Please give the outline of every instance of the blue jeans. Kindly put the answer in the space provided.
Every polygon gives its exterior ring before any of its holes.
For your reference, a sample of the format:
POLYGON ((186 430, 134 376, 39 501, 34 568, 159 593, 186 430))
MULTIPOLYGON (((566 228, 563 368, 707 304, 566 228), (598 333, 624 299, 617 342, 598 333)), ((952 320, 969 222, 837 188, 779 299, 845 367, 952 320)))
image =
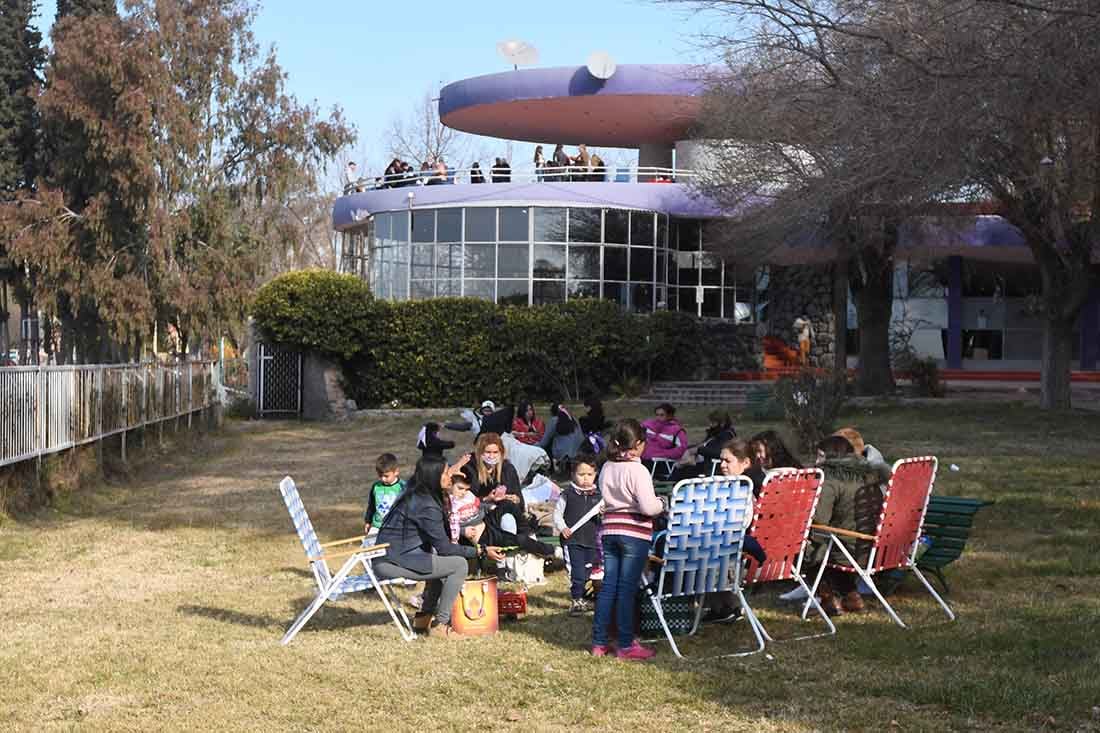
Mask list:
POLYGON ((604 581, 597 599, 593 627, 593 646, 606 646, 608 642, 608 629, 613 613, 618 630, 618 644, 620 649, 626 649, 634 643, 634 614, 637 595, 640 589, 640 580, 646 564, 650 543, 642 539, 621 535, 603 535, 604 581))

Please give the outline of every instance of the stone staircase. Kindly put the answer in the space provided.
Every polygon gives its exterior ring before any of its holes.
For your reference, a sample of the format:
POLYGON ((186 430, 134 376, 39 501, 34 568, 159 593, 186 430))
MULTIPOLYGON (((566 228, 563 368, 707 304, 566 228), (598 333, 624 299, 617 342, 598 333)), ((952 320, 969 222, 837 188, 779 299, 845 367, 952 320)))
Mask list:
POLYGON ((756 384, 726 381, 668 381, 653 383, 649 392, 637 398, 637 402, 656 403, 667 402, 675 406, 690 405, 702 405, 718 407, 735 407, 742 408, 751 404, 750 395, 759 394, 762 390, 771 391, 771 384, 756 384))

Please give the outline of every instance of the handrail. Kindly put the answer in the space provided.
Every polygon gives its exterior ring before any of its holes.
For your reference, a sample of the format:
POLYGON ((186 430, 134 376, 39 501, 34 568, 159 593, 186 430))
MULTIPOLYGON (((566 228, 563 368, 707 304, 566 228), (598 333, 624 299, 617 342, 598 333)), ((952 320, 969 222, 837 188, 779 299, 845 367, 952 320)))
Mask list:
POLYGON ((586 168, 579 166, 560 167, 548 165, 539 169, 529 168, 511 170, 504 176, 499 170, 495 175, 492 168, 448 168, 445 175, 434 170, 414 171, 396 174, 363 177, 344 186, 344 194, 389 188, 408 187, 427 185, 473 184, 475 170, 482 179, 477 183, 537 183, 594 182, 661 183, 680 182, 696 178, 698 174, 695 170, 671 167, 649 166, 616 166, 606 165, 596 168, 586 168))

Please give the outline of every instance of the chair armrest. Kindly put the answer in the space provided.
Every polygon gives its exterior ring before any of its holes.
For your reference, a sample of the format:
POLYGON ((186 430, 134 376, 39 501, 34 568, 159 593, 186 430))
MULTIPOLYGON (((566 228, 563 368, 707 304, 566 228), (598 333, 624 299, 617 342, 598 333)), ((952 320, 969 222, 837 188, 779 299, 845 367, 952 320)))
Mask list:
POLYGON ((320 547, 325 548, 361 541, 367 536, 365 535, 358 536, 321 544, 320 547))
POLYGON ((385 551, 389 546, 388 542, 385 544, 376 545, 365 547, 360 547, 355 549, 314 557, 307 558, 311 562, 334 559, 345 557, 358 554, 369 554, 373 556, 385 555, 385 551))
POLYGON ((832 527, 827 525, 817 524, 811 524, 812 529, 832 534, 869 541, 873 541, 877 538, 875 536, 855 531, 832 527))

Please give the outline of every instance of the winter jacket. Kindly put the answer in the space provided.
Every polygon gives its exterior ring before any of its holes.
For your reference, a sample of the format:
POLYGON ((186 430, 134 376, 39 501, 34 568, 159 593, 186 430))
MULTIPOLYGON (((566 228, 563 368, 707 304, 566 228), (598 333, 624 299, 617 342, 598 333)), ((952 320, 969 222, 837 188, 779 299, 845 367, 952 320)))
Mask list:
POLYGON ((649 460, 656 458, 666 458, 674 460, 679 460, 687 450, 687 437, 685 429, 679 421, 674 418, 663 420, 653 417, 643 422, 642 425, 646 432, 646 447, 642 459, 649 460))
POLYGON ((376 541, 377 544, 388 544, 386 560, 413 572, 426 574, 432 572, 432 555, 475 558, 477 549, 452 543, 448 533, 449 521, 442 504, 430 495, 412 490, 406 490, 398 499, 384 519, 376 541))
MULTIPOLYGON (((600 491, 595 487, 589 490, 583 490, 571 483, 570 487, 560 494, 555 507, 554 518, 555 529, 560 533, 563 529, 570 528, 601 502, 600 491)), ((568 540, 563 539, 561 543, 592 548, 596 548, 596 535, 600 520, 598 514, 576 530, 568 540)))
MULTIPOLYGON (((890 475, 860 456, 845 456, 847 457, 827 460, 819 466, 824 474, 824 480, 812 523, 826 525, 840 529, 867 532, 866 523, 856 508, 862 503, 861 497, 869 493, 878 494, 878 485, 890 475)), ((837 535, 838 539, 852 552, 857 561, 865 561, 869 543, 837 535)), ((813 564, 821 563, 828 543, 824 535, 814 532, 813 564)), ((842 554, 834 550, 830 562, 846 563, 842 554)))
POLYGON ((521 417, 517 416, 513 421, 511 429, 512 435, 519 441, 529 445, 539 445, 543 438, 546 432, 546 428, 542 420, 536 417, 529 423, 521 417))
POLYGON ((718 430, 715 432, 708 430, 707 436, 696 450, 697 463, 705 463, 709 470, 711 460, 719 460, 721 451, 723 445, 736 437, 736 431, 731 427, 718 430))

